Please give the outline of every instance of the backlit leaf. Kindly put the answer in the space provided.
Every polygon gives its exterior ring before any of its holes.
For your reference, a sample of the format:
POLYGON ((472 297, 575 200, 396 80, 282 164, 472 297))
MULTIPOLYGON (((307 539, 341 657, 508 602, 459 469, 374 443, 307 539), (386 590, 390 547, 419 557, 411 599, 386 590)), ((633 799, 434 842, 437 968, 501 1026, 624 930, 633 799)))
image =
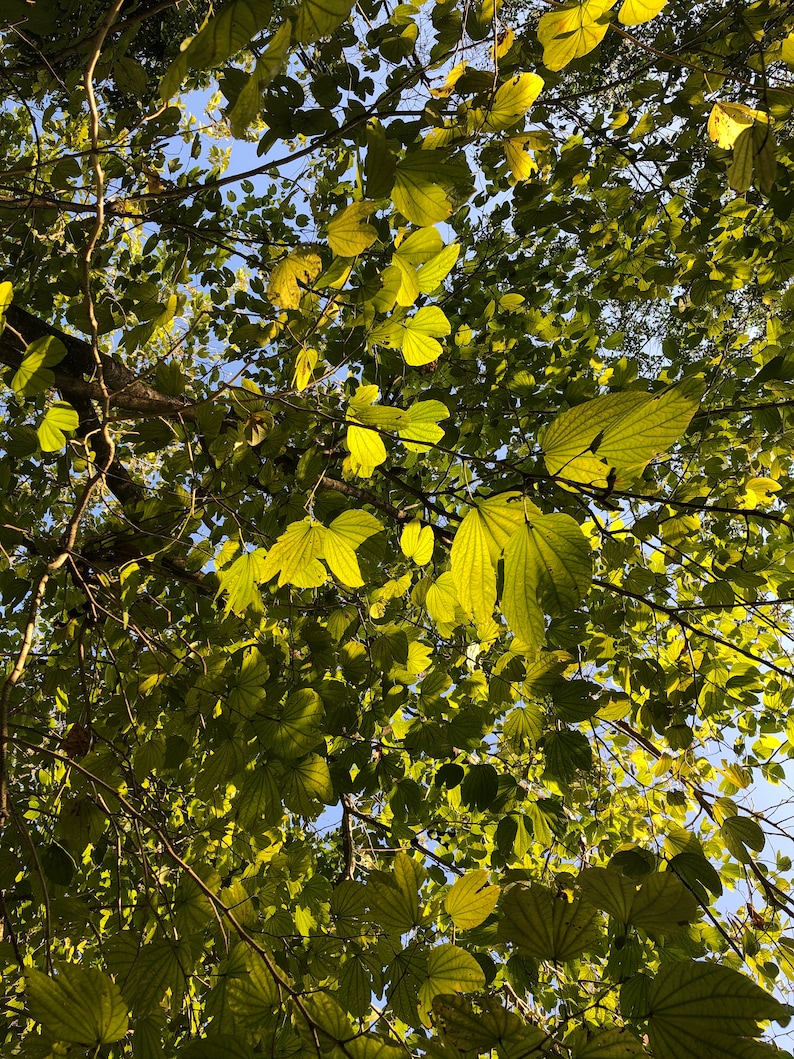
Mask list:
POLYGON ((445 909, 458 929, 469 929, 480 925, 494 909, 500 894, 499 886, 488 885, 489 873, 485 870, 468 872, 457 880, 445 898, 445 909))
POLYGON ((576 958, 589 949, 598 939, 597 913, 592 906, 578 899, 570 902, 563 896, 558 896, 539 884, 514 884, 508 891, 501 906, 498 935, 501 940, 515 946, 519 951, 540 959, 564 962, 576 958))
POLYGON ((99 970, 64 963, 52 977, 29 967, 25 971, 28 1006, 32 1018, 43 1025, 45 1031, 58 1041, 94 1048, 120 1040, 128 1031, 128 1010, 118 987, 110 978, 99 970))
POLYGON ((599 44, 608 28, 608 13, 617 0, 577 0, 545 12, 541 17, 538 27, 538 38, 544 49, 542 62, 552 71, 560 70, 573 60, 590 52, 599 44))
POLYGON ((78 428, 80 420, 77 411, 66 401, 56 401, 51 405, 37 429, 37 435, 41 449, 45 452, 53 452, 60 451, 65 445, 67 439, 66 435, 74 432, 78 428))
POLYGON ((376 207, 376 203, 365 201, 352 203, 334 217, 328 224, 328 241, 334 253, 344 257, 354 257, 360 254, 375 242, 378 233, 374 227, 366 222, 376 207))

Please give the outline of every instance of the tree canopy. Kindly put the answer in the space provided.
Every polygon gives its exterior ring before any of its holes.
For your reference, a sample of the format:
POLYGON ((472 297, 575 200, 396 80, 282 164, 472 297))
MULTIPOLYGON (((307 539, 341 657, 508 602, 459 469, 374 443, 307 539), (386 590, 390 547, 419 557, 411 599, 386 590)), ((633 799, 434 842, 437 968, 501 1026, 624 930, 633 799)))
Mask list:
POLYGON ((0 431, 0 942, 2 1055, 26 1057, 429 1059, 632 1059, 771 1059, 784 1037, 794 960, 791 835, 785 813, 794 747, 794 467, 794 9, 784 0, 712 4, 679 0, 357 0, 4 0, 0 26, 0 300, 3 427, 0 431))

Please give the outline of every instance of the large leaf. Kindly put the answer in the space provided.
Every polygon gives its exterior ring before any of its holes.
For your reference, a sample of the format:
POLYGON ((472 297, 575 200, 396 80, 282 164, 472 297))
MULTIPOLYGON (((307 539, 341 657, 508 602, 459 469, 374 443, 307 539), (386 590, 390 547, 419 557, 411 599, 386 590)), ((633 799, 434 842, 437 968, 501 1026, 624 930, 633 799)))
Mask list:
POLYGON ((366 201, 352 203, 334 217, 328 224, 328 241, 334 254, 346 257, 355 257, 367 249, 377 238, 377 230, 367 222, 369 217, 377 207, 375 203, 366 201))
POLYGON ((614 481, 635 476, 655 456, 671 447, 686 429, 699 404, 687 389, 672 386, 656 396, 632 391, 606 395, 577 406, 557 416, 540 438, 548 471, 566 480, 606 488, 614 481))
POLYGON ((120 1040, 128 1031, 128 1010, 118 987, 109 977, 99 970, 67 964, 60 966, 53 977, 31 968, 25 970, 28 1006, 32 1018, 42 1024, 47 1033, 59 1041, 94 1048, 120 1040))
POLYGON ((579 875, 578 884, 583 894, 592 905, 607 912, 620 922, 656 934, 670 933, 684 928, 698 917, 699 909, 698 901, 677 876, 670 872, 649 874, 638 887, 629 879, 609 869, 587 868, 579 875))
POLYGON ((445 909, 458 929, 469 929, 480 925, 494 909, 500 894, 499 886, 488 885, 489 872, 482 870, 467 873, 457 880, 445 898, 445 909))
POLYGON ((786 1010, 781 1003, 743 975, 728 967, 712 963, 683 961, 662 966, 651 984, 648 1002, 648 1034, 654 1055, 661 1059, 751 1059, 778 1054, 752 1041, 760 1034, 758 1023, 772 1019, 782 1020, 786 1015, 786 1010))
POLYGON ((465 992, 473 992, 484 987, 485 977, 480 965, 470 953, 452 944, 444 944, 431 949, 427 961, 427 976, 421 987, 419 996, 420 1002, 425 1011, 429 1010, 432 1001, 435 996, 465 992))
POLYGON ((408 155, 397 164, 395 180, 391 195, 395 206, 408 221, 421 227, 435 224, 448 219, 453 211, 446 194, 443 179, 445 158, 438 156, 441 152, 419 151, 408 155))
POLYGON ((517 530, 506 544, 504 564, 504 588, 501 605, 510 627, 525 644, 535 648, 543 642, 543 611, 552 615, 563 615, 575 609, 591 581, 590 546, 575 520, 567 515, 555 514, 535 517, 517 530))
POLYGON ((310 43, 332 34, 348 16, 353 6, 351 0, 301 0, 295 16, 293 33, 297 42, 310 43))
POLYGON ((43 452, 57 452, 64 448, 67 439, 67 435, 77 430, 80 422, 78 412, 66 401, 56 401, 51 405, 37 429, 37 435, 40 447, 43 452))
MULTIPOLYGON (((46 336, 32 342, 27 346, 23 360, 11 381, 11 386, 18 397, 29 397, 44 392, 54 385, 54 374, 49 369, 60 362, 66 355, 66 347, 57 337, 46 336)), ((3 308, 7 308, 7 303, 3 308)))
POLYGON ((216 67, 248 46, 255 36, 268 25, 272 11, 272 0, 232 0, 217 13, 186 45, 171 65, 161 83, 161 97, 166 102, 176 93, 184 79, 191 70, 202 70, 216 67))
POLYGON ((608 27, 608 13, 617 0, 573 0, 542 14, 538 27, 538 38, 543 47, 543 62, 552 71, 560 70, 573 60, 590 52, 600 43, 608 27))
POLYGON ((535 883, 513 885, 508 891, 501 906, 498 933, 500 940, 512 944, 522 953, 541 959, 564 963, 581 955, 593 946, 599 936, 596 911, 593 906, 579 899, 570 902, 564 895, 556 895, 545 887, 535 883))

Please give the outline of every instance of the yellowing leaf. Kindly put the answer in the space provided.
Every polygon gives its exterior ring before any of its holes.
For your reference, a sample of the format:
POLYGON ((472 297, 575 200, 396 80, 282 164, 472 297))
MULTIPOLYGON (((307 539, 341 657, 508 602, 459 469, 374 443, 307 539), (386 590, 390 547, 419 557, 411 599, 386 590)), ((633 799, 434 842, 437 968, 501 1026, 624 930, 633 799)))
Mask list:
POLYGON ((433 948, 428 956, 427 967, 427 978, 420 988, 419 995, 420 1004, 425 1020, 434 996, 466 992, 473 992, 484 987, 485 977, 480 965, 470 953, 451 944, 444 944, 433 948))
POLYGON ((436 227, 425 227, 413 232, 400 241, 397 245, 396 254, 415 267, 418 267, 438 255, 444 248, 443 241, 436 227))
POLYGON ((300 43, 311 43, 332 34, 348 16, 353 6, 352 0, 302 0, 295 15, 294 30, 294 39, 300 43))
POLYGON ((377 207, 374 202, 362 201, 352 203, 334 217, 328 224, 328 242, 334 254, 344 257, 355 257, 372 245, 378 237, 377 230, 366 221, 377 207))
POLYGON ((412 519, 402 530, 400 541, 400 546, 403 553, 407 558, 412 559, 420 566, 425 565, 431 560, 434 547, 434 534, 431 526, 422 524, 419 519, 412 519))
POLYGON ((540 93, 544 85, 544 81, 539 75, 532 73, 522 73, 516 75, 497 89, 492 102, 488 106, 474 110, 469 117, 469 127, 473 130, 501 131, 512 127, 522 120, 540 93))
POLYGON ((786 37, 782 43, 782 51, 781 56, 784 62, 790 65, 794 66, 794 31, 786 37))
POLYGON ((305 248, 297 248, 291 252, 287 258, 280 262, 272 271, 267 290, 268 296, 272 302, 288 309, 298 308, 302 296, 301 285, 307 286, 311 284, 321 271, 322 263, 320 256, 315 251, 305 248))
POLYGON ((267 554, 260 573, 261 581, 266 582, 279 574, 278 587, 288 583, 295 583, 300 574, 316 559, 322 554, 325 528, 307 518, 289 525, 267 554))
POLYGON ((443 186, 439 182, 439 175, 443 170, 443 161, 436 157, 437 151, 420 151, 409 155, 398 163, 391 196, 395 206, 404 217, 413 224, 423 227, 447 220, 453 212, 443 186))
POLYGON ((79 417, 77 411, 66 401, 56 401, 51 405, 37 429, 37 435, 40 448, 45 452, 54 452, 59 451, 66 445, 66 435, 75 431, 79 425, 79 417))
POLYGON ((457 598, 452 574, 449 570, 440 575, 427 591, 425 598, 425 606, 430 616, 436 624, 453 624, 456 618, 457 598))
POLYGON ((491 618, 496 600, 496 578, 495 563, 491 557, 491 539, 480 511, 475 508, 465 516, 455 535, 451 551, 452 573, 460 604, 465 613, 478 624, 491 618))
POLYGON ((607 14, 617 0, 579 0, 543 13, 538 26, 538 39, 544 48, 543 62, 550 70, 557 71, 565 67, 569 62, 590 52, 600 43, 608 27, 607 14))
POLYGON ((0 334, 4 328, 6 312, 8 308, 11 304, 13 299, 13 285, 8 281, 4 281, 0 283, 0 334))
MULTIPOLYGON (((396 288, 396 301, 400 306, 409 307, 414 304, 420 292, 419 284, 416 270, 396 253, 393 259, 393 264, 385 271, 390 274, 393 269, 400 279, 396 288)), ((384 275, 384 283, 392 283, 391 276, 384 275)))
POLYGON ((710 139, 723 149, 733 148, 740 134, 759 121, 769 126, 770 118, 767 113, 741 104, 718 102, 712 108, 708 121, 708 132, 710 139))
POLYGON ((299 392, 305 390, 311 381, 313 372, 318 360, 318 353, 316 349, 304 348, 299 351, 296 360, 296 365, 292 380, 292 383, 299 392))
POLYGON ((638 25, 649 21, 656 17, 666 4, 668 0, 624 0, 618 15, 620 21, 623 25, 630 26, 638 25))
POLYGON ((539 167, 530 153, 530 146, 532 138, 530 135, 507 137, 503 142, 506 160, 513 176, 518 181, 528 180, 539 167))
POLYGON ((380 436, 371 429, 350 425, 347 431, 346 442, 350 453, 351 467, 354 473, 360 477, 371 477, 374 468, 385 462, 387 458, 385 446, 380 436))
POLYGON ((50 389, 54 384, 54 375, 49 369, 60 362, 66 355, 66 346, 57 338, 50 335, 35 340, 27 346, 23 360, 12 379, 11 386, 17 396, 32 396, 50 389))
POLYGON ((428 261, 417 270, 416 277, 419 291, 423 293, 432 293, 442 283, 453 267, 458 259, 460 248, 459 244, 453 242, 428 261))
POLYGON ((244 554, 237 559, 226 569, 221 569, 218 574, 219 586, 216 599, 225 592, 227 596, 226 613, 243 614, 250 606, 256 611, 262 611, 262 601, 258 586, 264 581, 262 574, 265 562, 265 551, 261 548, 244 554))
POLYGON ((336 518, 327 529, 324 538, 324 557, 331 571, 344 584, 354 587, 359 587, 364 584, 355 550, 365 539, 380 532, 384 528, 377 519, 363 511, 346 511, 336 518))
POLYGON ((530 528, 526 525, 515 533, 505 552, 504 569, 504 587, 500 605, 510 628, 523 643, 532 649, 542 646, 545 631, 543 613, 538 600, 537 580, 539 573, 537 566, 537 555, 532 545, 530 528))
POLYGON ((489 872, 482 870, 467 873, 455 882, 445 899, 445 909, 458 929, 470 929, 480 925, 491 913, 495 907, 501 891, 498 886, 488 885, 489 872))
POLYGON ((447 407, 439 401, 418 401, 404 411, 402 420, 397 424, 396 428, 407 450, 415 452, 423 452, 443 437, 444 429, 438 425, 440 421, 449 418, 450 413, 447 407))
POLYGON ((451 328, 448 320, 439 306, 425 306, 403 323, 402 353, 407 364, 414 366, 422 365, 434 361, 441 355, 442 349, 436 338, 450 333, 451 328))
POLYGON ((567 480, 607 488, 612 477, 618 483, 639 473, 653 457, 669 448, 685 430, 697 408, 697 399, 682 387, 672 387, 656 395, 628 391, 595 398, 558 415, 542 434, 541 442, 548 471, 567 480))

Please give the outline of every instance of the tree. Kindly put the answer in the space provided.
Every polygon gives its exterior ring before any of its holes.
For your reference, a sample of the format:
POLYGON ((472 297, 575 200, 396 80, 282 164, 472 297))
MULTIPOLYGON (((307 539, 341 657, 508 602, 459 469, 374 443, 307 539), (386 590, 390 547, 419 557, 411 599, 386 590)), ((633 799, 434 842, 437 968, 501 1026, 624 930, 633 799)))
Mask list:
POLYGON ((792 275, 794 10, 780 0, 715 5, 653 0, 388 5, 378 0, 181 2, 177 0, 5 1, 0 214, 3 394, 0 519, 3 680, 0 696, 0 863, 5 1055, 397 1058, 402 1055, 564 1059, 762 1057, 776 1050, 760 1037, 770 1020, 785 1024, 794 946, 787 822, 769 803, 788 798, 792 698, 792 275))

